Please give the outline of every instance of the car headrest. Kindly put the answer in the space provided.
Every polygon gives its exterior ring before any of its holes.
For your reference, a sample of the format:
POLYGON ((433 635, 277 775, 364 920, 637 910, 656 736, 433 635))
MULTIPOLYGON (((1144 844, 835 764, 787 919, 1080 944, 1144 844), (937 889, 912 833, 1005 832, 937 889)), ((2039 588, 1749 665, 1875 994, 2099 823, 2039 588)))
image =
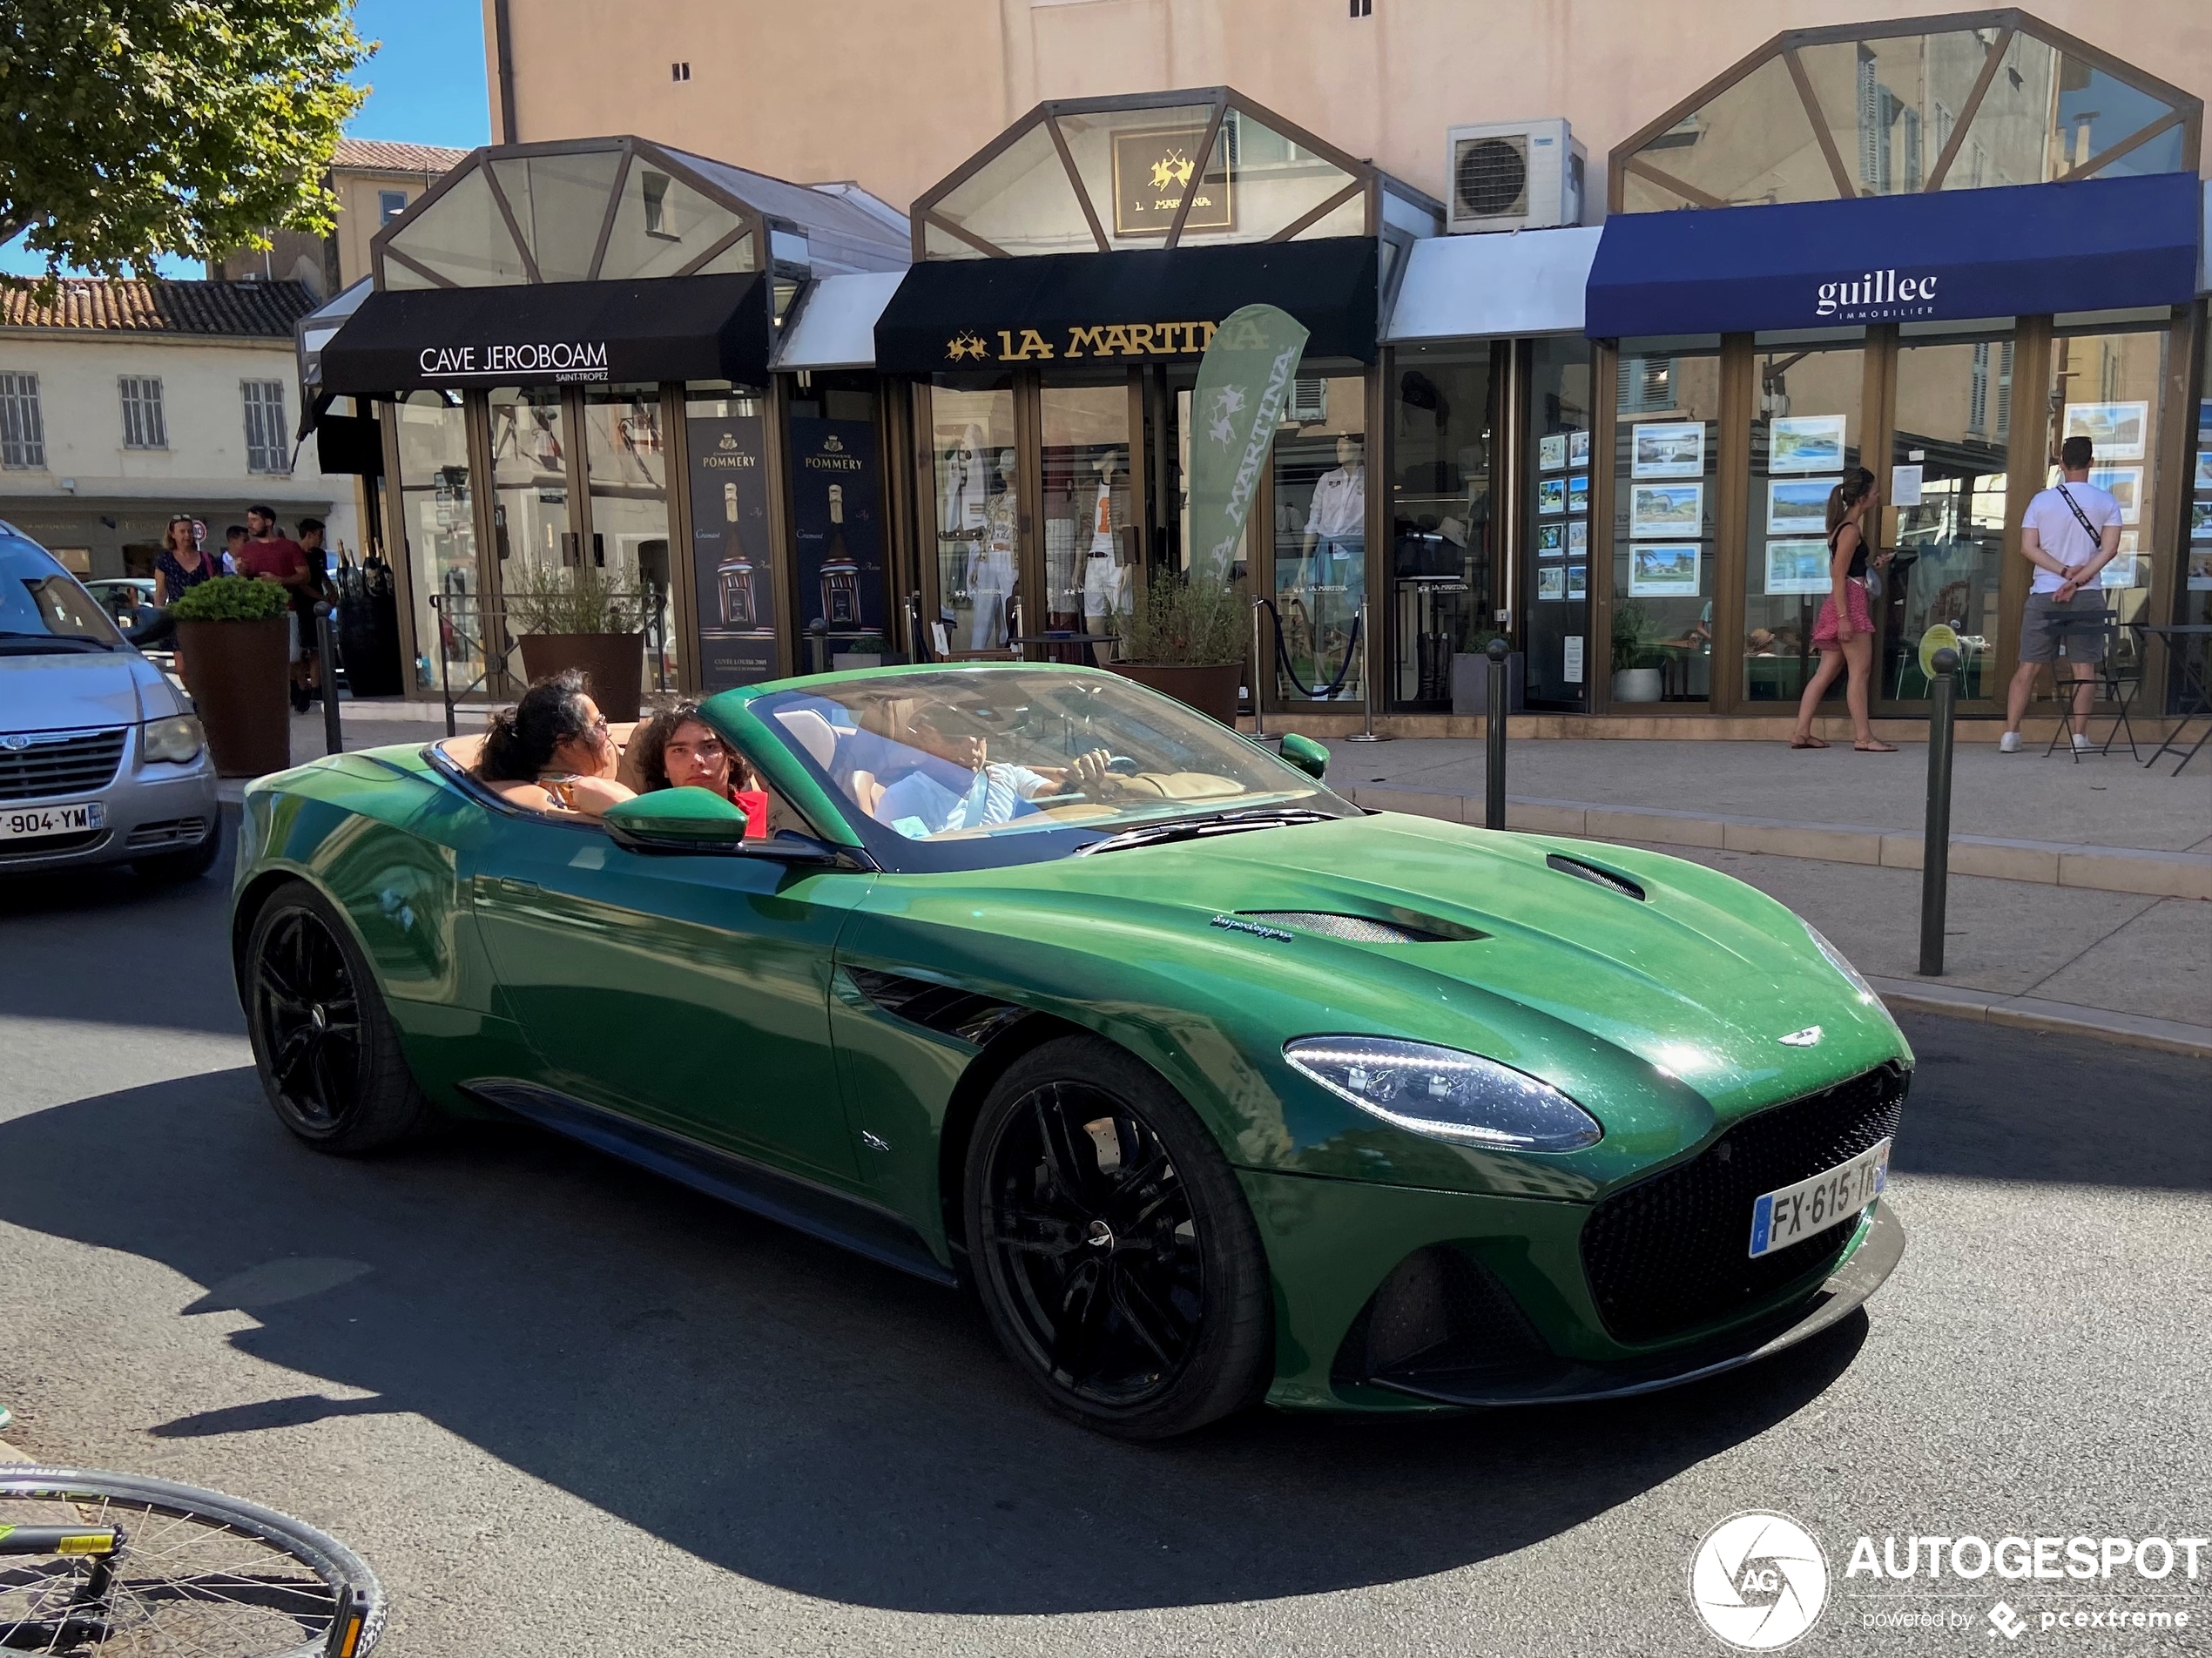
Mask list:
POLYGON ((793 742, 804 750, 825 772, 831 767, 837 746, 837 732, 826 718, 814 709, 802 708, 778 711, 774 716, 793 742))

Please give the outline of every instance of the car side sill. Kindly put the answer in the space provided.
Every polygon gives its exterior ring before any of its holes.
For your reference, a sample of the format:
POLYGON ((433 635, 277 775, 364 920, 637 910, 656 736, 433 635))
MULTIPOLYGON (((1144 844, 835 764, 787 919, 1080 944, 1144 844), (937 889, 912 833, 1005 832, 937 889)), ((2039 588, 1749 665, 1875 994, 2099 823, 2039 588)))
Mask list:
POLYGON ((647 1124, 534 1082, 491 1077, 460 1085, 462 1093, 768 1219, 947 1288, 957 1285, 954 1270, 937 1261, 913 1225, 888 1210, 657 1126, 647 1124))
POLYGON ((1780 1320, 1770 1318, 1669 1353, 1606 1364, 1565 1361, 1530 1368, 1517 1376, 1471 1376, 1460 1382, 1444 1373, 1416 1379, 1371 1378, 1360 1385, 1438 1404, 1479 1406, 1585 1402, 1635 1396, 1687 1384, 1757 1361, 1827 1330, 1862 1305, 1889 1276, 1905 1253, 1905 1231, 1885 1197, 1857 1246, 1807 1303, 1780 1320))

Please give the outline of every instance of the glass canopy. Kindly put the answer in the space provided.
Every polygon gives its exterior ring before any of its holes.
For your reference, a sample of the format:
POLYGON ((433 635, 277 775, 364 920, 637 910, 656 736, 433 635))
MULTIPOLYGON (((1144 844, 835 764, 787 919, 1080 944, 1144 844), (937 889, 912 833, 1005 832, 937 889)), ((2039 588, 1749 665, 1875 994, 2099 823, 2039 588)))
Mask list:
POLYGON ((1998 186, 2120 174, 2194 171, 2197 165, 2202 102, 2016 10, 1785 32, 1614 152, 1612 210, 1633 212, 1759 204, 1998 186))
POLYGON ((1065 100, 1041 104, 915 203, 915 257, 937 260, 1378 234, 1386 191, 1415 206, 1415 219, 1441 213, 1439 206, 1400 182, 1318 141, 1224 87, 1126 98, 1065 100))
POLYGON ((847 185, 822 189, 793 185, 634 138, 478 150, 376 237, 373 245, 376 285, 382 289, 415 289, 624 280, 756 271, 775 262, 780 275, 797 278, 906 266, 908 234, 904 215, 847 185))

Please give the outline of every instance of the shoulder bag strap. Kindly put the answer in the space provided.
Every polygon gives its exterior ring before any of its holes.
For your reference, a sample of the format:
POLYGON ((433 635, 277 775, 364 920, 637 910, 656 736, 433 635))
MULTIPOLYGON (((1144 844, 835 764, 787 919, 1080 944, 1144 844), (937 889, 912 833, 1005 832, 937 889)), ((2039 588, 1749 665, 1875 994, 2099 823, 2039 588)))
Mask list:
POLYGON ((2093 556, 2102 549, 2101 532, 2094 526, 2062 482, 2055 488, 2076 520, 2091 539, 2093 556))

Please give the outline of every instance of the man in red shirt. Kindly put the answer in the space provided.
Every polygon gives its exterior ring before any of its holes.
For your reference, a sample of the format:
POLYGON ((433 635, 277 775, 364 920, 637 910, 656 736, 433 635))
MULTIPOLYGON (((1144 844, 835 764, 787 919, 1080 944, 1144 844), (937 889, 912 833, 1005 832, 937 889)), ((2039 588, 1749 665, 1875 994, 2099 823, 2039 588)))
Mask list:
POLYGON ((319 683, 319 661, 314 649, 313 572, 301 545, 277 534, 274 513, 264 504, 248 508, 246 521, 248 537, 239 556, 239 574, 276 583, 289 590, 291 605, 297 620, 300 650, 292 667, 291 704, 296 711, 305 711, 313 700, 314 688, 319 683))

